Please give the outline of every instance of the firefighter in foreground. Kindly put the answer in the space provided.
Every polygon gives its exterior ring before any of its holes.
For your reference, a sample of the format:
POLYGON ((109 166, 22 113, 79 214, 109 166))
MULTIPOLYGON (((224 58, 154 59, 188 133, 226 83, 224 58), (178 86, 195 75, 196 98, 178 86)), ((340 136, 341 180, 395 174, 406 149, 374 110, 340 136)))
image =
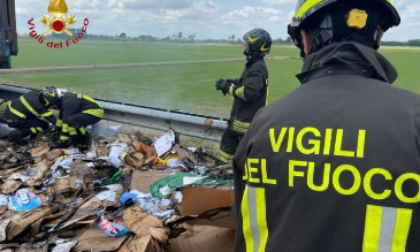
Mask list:
POLYGON ((420 97, 414 93, 391 86, 397 80, 397 72, 390 62, 377 51, 384 33, 390 28, 400 24, 400 17, 390 0, 324 0, 320 1, 302 0, 298 4, 297 12, 289 28, 289 33, 305 57, 302 73, 297 76, 302 85, 296 90, 262 110, 256 115, 235 156, 234 167, 237 220, 236 229, 235 251, 298 252, 377 252, 381 251, 402 252, 418 252, 420 244, 420 97))
POLYGON ((55 145, 59 148, 64 148, 70 145, 86 145, 90 140, 85 128, 86 126, 94 124, 98 122, 103 118, 104 111, 99 103, 89 96, 81 93, 66 92, 62 96, 60 100, 57 104, 60 110, 60 114, 53 132, 59 133, 55 145))
POLYGON ((268 95, 268 73, 264 58, 270 52, 272 41, 270 36, 265 30, 259 29, 254 29, 245 34, 243 38, 245 42, 244 47, 244 53, 247 59, 244 71, 239 79, 232 80, 228 79, 227 80, 221 79, 216 82, 216 89, 222 91, 224 95, 228 94, 234 97, 234 103, 231 112, 228 128, 223 134, 220 149, 217 155, 218 160, 224 163, 232 163, 233 158, 240 141, 246 132, 254 116, 259 109, 267 105, 268 95))
POLYGON ((0 119, 6 123, 10 127, 16 129, 2 137, 19 143, 25 138, 29 136, 34 137, 39 133, 47 130, 50 128, 50 124, 55 125, 56 123, 56 118, 50 109, 52 104, 55 104, 59 99, 56 88, 54 87, 48 87, 41 91, 30 91, 14 101, 10 102, 4 102, 0 106, 0 119))

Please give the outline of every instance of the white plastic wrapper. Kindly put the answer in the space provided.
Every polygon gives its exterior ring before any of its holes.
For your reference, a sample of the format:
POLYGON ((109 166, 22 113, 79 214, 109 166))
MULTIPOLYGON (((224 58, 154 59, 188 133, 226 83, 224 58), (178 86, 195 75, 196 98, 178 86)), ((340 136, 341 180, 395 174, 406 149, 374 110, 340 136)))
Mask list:
POLYGON ((123 162, 120 156, 121 153, 124 153, 125 149, 128 146, 125 144, 113 144, 108 146, 112 146, 111 149, 111 150, 107 159, 107 162, 113 166, 114 168, 118 168, 122 167, 124 163, 123 162))
POLYGON ((51 176, 55 179, 60 178, 61 176, 61 174, 56 170, 60 167, 61 167, 65 169, 70 169, 70 165, 73 161, 73 159, 71 158, 60 157, 62 158, 58 158, 55 163, 51 168, 52 172, 53 175, 51 176))
POLYGON ((7 206, 9 201, 9 197, 5 195, 0 194, 0 206, 4 206, 5 205, 7 206))
POLYGON ((9 176, 7 180, 19 180, 23 182, 24 183, 28 183, 31 178, 30 176, 26 176, 19 173, 14 173, 10 176, 9 176))
POLYGON ((72 241, 70 242, 58 244, 57 247, 56 245, 52 251, 53 252, 69 252, 73 247, 77 245, 78 241, 72 241))
POLYGON ((181 191, 177 191, 174 197, 175 201, 178 203, 182 203, 183 199, 183 195, 181 191))

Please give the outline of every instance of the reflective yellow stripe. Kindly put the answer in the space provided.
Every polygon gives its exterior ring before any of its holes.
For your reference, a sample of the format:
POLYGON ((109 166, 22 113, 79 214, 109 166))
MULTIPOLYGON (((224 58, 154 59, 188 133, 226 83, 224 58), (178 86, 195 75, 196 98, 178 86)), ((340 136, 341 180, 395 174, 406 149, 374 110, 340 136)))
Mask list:
POLYGON ((61 134, 59 138, 60 140, 60 141, 64 142, 68 141, 69 137, 62 135, 61 134))
POLYGON ((64 124, 63 122, 62 127, 62 132, 68 133, 69 132, 69 128, 68 124, 64 124))
POLYGON ((38 127, 36 128, 38 132, 43 132, 43 129, 40 127, 38 127))
POLYGON ((229 89, 229 94, 233 96, 234 94, 234 89, 235 85, 233 84, 232 83, 229 89))
POLYGON ((246 185, 244 194, 242 199, 241 210, 243 221, 243 232, 245 240, 246 252, 265 252, 269 234, 267 225, 267 221, 265 188, 256 188, 250 187, 246 185))
POLYGON ((365 229, 363 247, 363 252, 377 252, 378 250, 379 241, 381 225, 382 215, 382 207, 369 205, 367 208, 366 216, 365 229))
POLYGON ((236 120, 234 120, 233 129, 234 131, 242 133, 246 133, 246 132, 248 129, 250 125, 250 123, 241 122, 236 120))
POLYGON ((266 215, 267 217, 266 210, 266 203, 265 188, 256 188, 257 215, 258 229, 259 227, 260 237, 260 243, 258 252, 265 252, 269 234, 268 231, 267 222, 266 215))
POLYGON ((61 119, 57 119, 56 124, 57 127, 62 127, 62 125, 63 123, 61 119))
POLYGON ((53 115, 53 112, 51 111, 49 111, 43 114, 41 114, 41 117, 47 117, 53 115))
POLYGON ((301 6, 296 15, 296 18, 299 19, 310 9, 318 4, 324 0, 308 0, 301 6))
POLYGON ((245 87, 243 86, 239 88, 235 91, 235 95, 239 98, 245 101, 246 101, 244 94, 244 91, 245 87))
POLYGON ((23 119, 26 119, 27 118, 26 115, 25 115, 12 107, 12 102, 9 102, 8 107, 10 112, 23 119))
MULTIPOLYGON (((296 15, 296 19, 298 19, 302 18, 303 15, 307 13, 306 12, 315 6, 325 0, 308 0, 301 6, 296 15)), ((385 0, 388 1, 390 3, 392 3, 392 0, 385 0)))
POLYGON ((79 98, 82 98, 97 105, 101 108, 103 107, 96 101, 91 97, 85 94, 79 94, 81 93, 77 94, 78 99, 79 98))
POLYGON ((25 107, 29 111, 34 115, 37 117, 41 117, 39 113, 33 109, 23 96, 22 97, 21 95, 20 100, 25 107))
POLYGON ((392 243, 392 248, 391 252, 405 252, 406 248, 406 244, 411 224, 412 216, 413 211, 410 209, 398 209, 396 223, 393 240, 392 243))
POLYGON ((69 127, 69 133, 72 137, 73 136, 77 135, 77 132, 75 127, 69 127))
POLYGON ((30 129, 32 133, 33 134, 37 134, 37 132, 36 128, 32 127, 30 129))
POLYGON ((266 108, 268 106, 269 102, 269 89, 267 85, 267 89, 266 102, 266 108))
POLYGON ((367 207, 365 229, 363 245, 363 252, 381 252, 385 251, 396 252, 405 252, 406 248, 406 244, 409 233, 412 217, 412 209, 402 209, 369 205, 367 207))
POLYGON ((246 185, 241 205, 241 210, 243 221, 243 232, 245 240, 246 248, 246 252, 254 252, 253 250, 254 246, 254 242, 252 233, 251 228, 251 224, 248 200, 248 185, 246 185))
POLYGON ((324 0, 308 0, 303 4, 299 10, 296 15, 296 18, 299 19, 310 9, 317 5, 318 4, 324 0))
POLYGON ((84 127, 80 127, 79 130, 80 131, 82 135, 86 135, 86 131, 84 127))
POLYGON ((219 150, 219 153, 218 151, 217 157, 219 160, 229 164, 230 162, 231 164, 234 158, 234 155, 229 154, 223 151, 224 150, 219 150))
POLYGON ((103 118, 104 112, 104 110, 102 109, 88 109, 90 110, 86 110, 82 111, 82 113, 91 115, 101 118, 103 118))

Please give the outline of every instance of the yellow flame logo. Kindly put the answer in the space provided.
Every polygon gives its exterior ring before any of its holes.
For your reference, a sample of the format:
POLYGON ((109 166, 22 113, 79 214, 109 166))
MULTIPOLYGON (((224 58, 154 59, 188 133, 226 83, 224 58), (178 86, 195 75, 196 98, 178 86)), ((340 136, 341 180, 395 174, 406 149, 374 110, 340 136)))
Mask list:
POLYGON ((48 12, 55 17, 60 17, 68 13, 68 7, 65 1, 66 0, 52 0, 48 7, 48 12))
POLYGON ((48 12, 54 17, 52 18, 43 14, 41 22, 46 26, 50 28, 43 33, 45 35, 51 32, 58 34, 64 32, 71 36, 74 34, 66 28, 67 26, 76 23, 75 16, 73 15, 68 15, 65 19, 64 16, 68 11, 68 7, 65 0, 51 0, 51 1, 48 7, 48 12))

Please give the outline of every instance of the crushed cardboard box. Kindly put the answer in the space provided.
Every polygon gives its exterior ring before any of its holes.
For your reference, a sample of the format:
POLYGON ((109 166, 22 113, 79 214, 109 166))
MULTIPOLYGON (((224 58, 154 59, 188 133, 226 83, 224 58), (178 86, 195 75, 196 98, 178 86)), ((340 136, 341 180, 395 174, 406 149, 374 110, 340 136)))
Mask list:
POLYGON ((66 149, 53 149, 49 136, 40 136, 23 144, 16 144, 0 139, 0 251, 60 252, 79 251, 118 251, 125 252, 212 251, 210 244, 218 243, 216 251, 231 251, 233 234, 229 208, 233 202, 232 185, 215 187, 215 182, 222 181, 229 184, 232 178, 231 167, 213 167, 214 159, 199 149, 195 153, 174 143, 174 131, 169 131, 155 141, 141 134, 129 135, 120 132, 117 138, 96 137, 90 146, 66 149), (150 188, 156 183, 170 181, 176 174, 184 176, 191 182, 169 189, 168 198, 154 198, 150 188), (195 186, 182 188, 188 184, 195 186), (202 183, 203 178, 209 179, 202 183))

